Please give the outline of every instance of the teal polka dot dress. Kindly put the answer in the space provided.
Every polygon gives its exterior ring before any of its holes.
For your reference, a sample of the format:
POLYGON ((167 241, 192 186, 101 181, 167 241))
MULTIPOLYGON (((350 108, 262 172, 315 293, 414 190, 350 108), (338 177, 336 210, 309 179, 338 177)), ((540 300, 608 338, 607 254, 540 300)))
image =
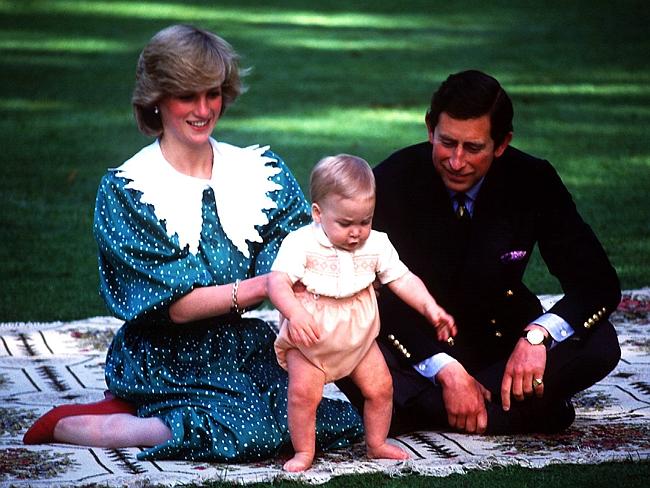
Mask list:
MULTIPOLYGON (((200 180, 176 173, 162 158, 157 140, 116 170, 110 170, 101 181, 96 201, 94 231, 99 248, 100 291, 111 312, 126 321, 115 336, 107 355, 105 374, 107 384, 112 393, 137 405, 139 417, 159 417, 172 431, 172 440, 139 453, 141 460, 172 459, 241 462, 267 458, 291 446, 287 423, 287 373, 278 366, 273 349, 275 334, 266 321, 229 315, 190 324, 171 324, 166 310, 173 301, 197 287, 225 284, 269 271, 283 236, 309 222, 309 208, 297 183, 281 159, 264 148, 242 149, 212 141, 215 157, 212 181, 200 180)), ((362 420, 349 403, 324 398, 317 413, 317 445, 322 449, 346 446, 362 438, 362 420)))

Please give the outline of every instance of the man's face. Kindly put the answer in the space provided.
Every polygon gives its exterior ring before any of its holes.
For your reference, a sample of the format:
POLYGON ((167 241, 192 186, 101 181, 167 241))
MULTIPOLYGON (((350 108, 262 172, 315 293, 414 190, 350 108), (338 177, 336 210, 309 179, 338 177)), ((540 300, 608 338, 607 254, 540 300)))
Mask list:
POLYGON ((433 146, 432 156, 434 167, 441 177, 446 187, 455 192, 466 192, 488 172, 494 158, 501 155, 511 140, 511 133, 501 145, 496 148, 490 134, 490 120, 489 115, 464 120, 454 119, 444 111, 439 117, 437 125, 433 129, 429 126, 429 139, 433 146))

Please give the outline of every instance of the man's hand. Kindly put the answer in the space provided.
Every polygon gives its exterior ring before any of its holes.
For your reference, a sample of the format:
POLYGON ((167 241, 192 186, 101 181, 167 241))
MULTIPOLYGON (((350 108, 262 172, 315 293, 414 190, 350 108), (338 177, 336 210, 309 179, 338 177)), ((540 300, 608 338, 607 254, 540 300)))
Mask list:
MULTIPOLYGON (((506 365, 501 387, 501 395, 503 410, 509 411, 511 403, 511 396, 520 402, 527 396, 536 395, 541 398, 544 393, 544 384, 537 380, 543 380, 546 363, 546 348, 543 344, 535 345, 530 344, 525 338, 521 338, 517 343, 506 365)), ((539 328, 547 335, 547 331, 540 326, 528 326, 526 330, 539 328)))
POLYGON ((490 392, 466 371, 459 362, 451 362, 442 368, 436 376, 437 382, 442 386, 443 398, 448 417, 449 426, 462 432, 483 434, 487 427, 487 413, 485 402, 491 400, 490 392))

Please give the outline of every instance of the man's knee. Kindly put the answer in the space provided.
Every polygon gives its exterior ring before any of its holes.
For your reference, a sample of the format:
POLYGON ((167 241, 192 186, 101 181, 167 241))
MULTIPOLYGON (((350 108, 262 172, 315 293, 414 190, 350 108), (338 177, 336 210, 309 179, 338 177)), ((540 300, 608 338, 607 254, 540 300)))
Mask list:
POLYGON ((594 332, 590 342, 594 342, 587 349, 587 355, 586 362, 595 369, 594 373, 602 379, 607 375, 616 367, 620 360, 621 356, 621 351, 616 332, 613 326, 610 322, 604 322, 600 326, 598 330, 594 332))
POLYGON ((621 358, 621 353, 615 329, 609 322, 602 322, 590 335, 577 342, 570 340, 557 346, 557 351, 551 350, 548 367, 551 377, 556 380, 555 387, 560 394, 570 396, 591 386, 604 378, 615 368, 621 358))

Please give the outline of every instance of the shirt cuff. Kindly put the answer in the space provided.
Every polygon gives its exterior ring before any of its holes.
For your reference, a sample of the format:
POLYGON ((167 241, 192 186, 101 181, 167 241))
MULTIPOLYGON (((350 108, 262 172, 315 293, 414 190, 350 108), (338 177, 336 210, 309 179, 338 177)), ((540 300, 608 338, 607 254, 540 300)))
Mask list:
POLYGON ((569 338, 574 334, 574 330, 564 319, 553 313, 545 313, 533 322, 533 323, 541 326, 547 330, 552 338, 555 342, 561 342, 569 338))
POLYGON ((445 353, 439 353, 418 363, 413 365, 413 367, 418 373, 432 381, 434 383, 436 383, 435 377, 440 370, 449 363, 458 361, 456 359, 445 353))

